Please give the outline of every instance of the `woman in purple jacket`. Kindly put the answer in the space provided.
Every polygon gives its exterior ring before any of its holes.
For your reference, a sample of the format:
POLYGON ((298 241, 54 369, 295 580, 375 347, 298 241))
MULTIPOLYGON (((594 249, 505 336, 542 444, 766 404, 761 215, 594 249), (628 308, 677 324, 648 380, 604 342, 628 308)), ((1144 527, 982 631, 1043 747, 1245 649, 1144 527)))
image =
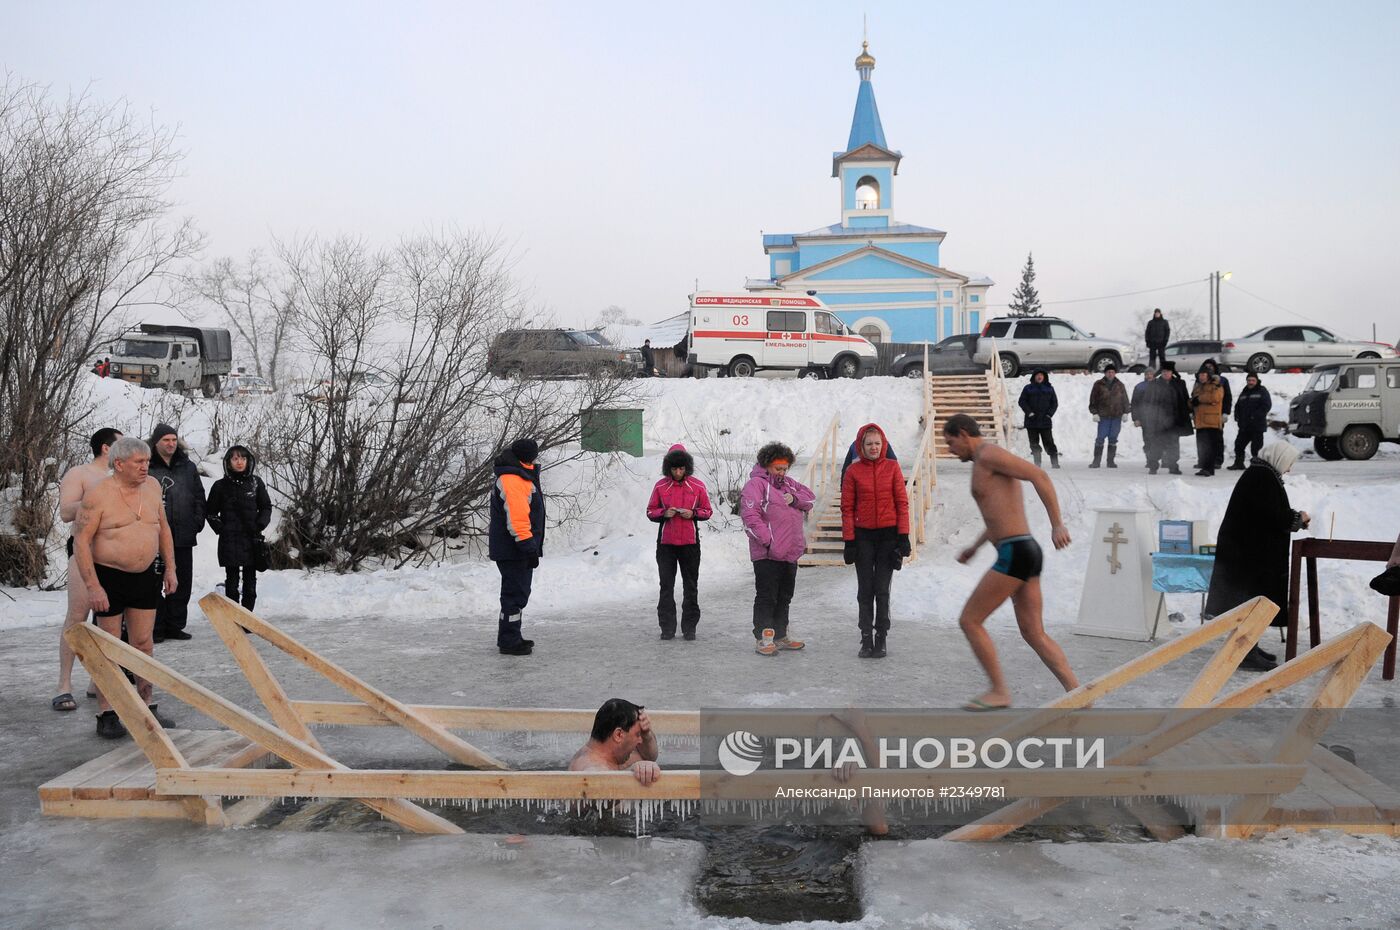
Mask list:
POLYGON ((661 640, 673 640, 677 622, 674 585, 678 567, 682 577, 683 601, 680 622, 683 639, 694 641, 700 614, 698 599, 698 574, 700 565, 699 522, 711 519, 712 509, 705 485, 693 475, 693 459, 682 444, 676 443, 670 447, 663 460, 663 478, 655 484, 647 508, 647 518, 659 524, 656 551, 660 582, 660 592, 657 609, 661 640))
POLYGON ((795 650, 803 648, 804 643, 788 636, 789 607, 794 592, 798 560, 806 549, 804 526, 805 514, 813 508, 815 496, 811 490, 786 474, 796 459, 791 449, 780 443, 769 443, 759 450, 756 464, 741 494, 740 513, 749 542, 750 554, 754 566, 756 591, 753 612, 753 626, 758 654, 772 656, 780 649, 795 650))

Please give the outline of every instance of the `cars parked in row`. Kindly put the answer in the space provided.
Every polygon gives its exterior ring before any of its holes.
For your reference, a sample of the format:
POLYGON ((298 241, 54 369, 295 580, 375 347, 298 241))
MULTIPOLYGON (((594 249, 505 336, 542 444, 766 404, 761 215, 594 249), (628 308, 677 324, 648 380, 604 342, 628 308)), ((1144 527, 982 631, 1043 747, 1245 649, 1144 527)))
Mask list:
POLYGON ((1101 372, 1111 364, 1123 370, 1139 364, 1138 350, 1128 342, 1098 337, 1061 318, 1035 315, 997 317, 986 322, 973 354, 973 359, 985 368, 990 364, 994 345, 1000 357, 1003 376, 1009 378, 1034 369, 1087 369, 1092 372, 1101 372))
POLYGON ((1165 360, 1173 362, 1178 372, 1192 376, 1205 360, 1214 360, 1223 371, 1228 367, 1222 362, 1223 342, 1219 340, 1203 339, 1186 339, 1170 343, 1166 346, 1163 353, 1165 360))
POLYGON ((231 400, 240 400, 254 397, 269 396, 275 393, 273 386, 270 381, 264 378, 240 372, 225 376, 219 394, 222 399, 231 400))
POLYGON ((642 368, 642 356, 638 350, 620 348, 605 344, 593 335, 581 330, 557 329, 516 329, 503 332, 497 336, 488 352, 487 368, 492 375, 499 377, 547 379, 609 375, 629 378, 635 376, 642 368))
POLYGON ((1302 368, 1307 369, 1352 359, 1393 359, 1397 357, 1396 347, 1376 342, 1343 340, 1325 328, 1315 325, 1291 325, 1264 326, 1244 336, 1223 342, 1221 365, 1261 374, 1272 369, 1302 368))

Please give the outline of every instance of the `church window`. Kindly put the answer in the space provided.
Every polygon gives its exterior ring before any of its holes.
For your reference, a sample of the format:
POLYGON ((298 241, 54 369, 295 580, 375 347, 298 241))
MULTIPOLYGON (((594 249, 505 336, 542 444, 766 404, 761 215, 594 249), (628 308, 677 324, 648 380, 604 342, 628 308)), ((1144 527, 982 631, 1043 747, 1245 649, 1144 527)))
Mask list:
POLYGON ((872 176, 864 176, 858 182, 856 188, 856 210, 876 210, 880 208, 880 191, 878 182, 872 176))
POLYGON ((974 294, 969 297, 970 302, 975 303, 980 303, 980 296, 975 294, 974 294))
POLYGON ((949 290, 944 290, 942 295, 944 299, 952 299, 954 295, 953 296, 953 291, 949 290))
POLYGON ((860 328, 859 334, 873 344, 880 344, 882 341, 882 331, 878 326, 872 325, 865 325, 860 328))

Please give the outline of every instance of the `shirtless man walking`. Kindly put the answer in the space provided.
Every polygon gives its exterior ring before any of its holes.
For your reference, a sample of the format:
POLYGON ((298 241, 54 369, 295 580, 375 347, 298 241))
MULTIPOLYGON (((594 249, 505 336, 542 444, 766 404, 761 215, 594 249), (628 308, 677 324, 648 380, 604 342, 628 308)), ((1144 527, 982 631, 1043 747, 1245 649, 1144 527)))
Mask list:
POLYGON ((659 747, 648 716, 642 706, 620 698, 613 698, 605 702, 596 713, 589 741, 573 756, 568 767, 570 771, 621 771, 630 769, 641 784, 650 785, 662 775, 656 760, 659 755, 659 747))
MULTIPOLYGON (((75 524, 75 560, 100 628, 117 637, 125 620, 130 644, 150 656, 153 652, 152 629, 161 594, 170 595, 177 587, 173 539, 166 517, 159 483, 148 476, 150 450, 144 441, 126 436, 112 445, 108 457, 114 475, 96 484, 84 495, 75 524)), ((97 735, 114 740, 127 734, 105 695, 100 695, 97 735)), ((163 727, 172 727, 173 722, 155 713, 151 682, 136 678, 137 690, 163 727)))
POLYGON ((1022 638, 1031 646, 1068 692, 1079 685, 1060 646, 1043 631, 1040 575, 1042 563, 1041 548, 1030 534, 1019 482, 1030 481, 1044 505, 1052 525, 1052 541, 1056 549, 1066 548, 1072 540, 1062 521, 1053 482, 1044 471, 997 446, 985 443, 975 420, 966 414, 956 414, 947 420, 943 429, 948 448, 961 460, 973 462, 971 492, 987 527, 974 543, 958 555, 958 562, 967 563, 987 539, 995 542, 998 558, 968 599, 958 622, 990 680, 990 690, 964 705, 964 709, 978 711, 1009 707, 1012 700, 991 638, 983 625, 995 609, 1010 597, 1022 638))
MULTIPOLYGON (((61 521, 71 524, 76 519, 80 505, 88 490, 108 477, 108 457, 110 446, 123 436, 117 429, 108 427, 99 430, 91 436, 90 444, 94 457, 91 462, 72 468, 64 474, 59 491, 59 508, 61 521)), ((57 696, 52 699, 51 706, 56 711, 74 711, 78 707, 72 693, 72 671, 74 663, 74 654, 62 634, 71 626, 85 622, 91 609, 87 589, 78 572, 73 543, 70 536, 68 566, 67 609, 60 637, 60 673, 57 696)))

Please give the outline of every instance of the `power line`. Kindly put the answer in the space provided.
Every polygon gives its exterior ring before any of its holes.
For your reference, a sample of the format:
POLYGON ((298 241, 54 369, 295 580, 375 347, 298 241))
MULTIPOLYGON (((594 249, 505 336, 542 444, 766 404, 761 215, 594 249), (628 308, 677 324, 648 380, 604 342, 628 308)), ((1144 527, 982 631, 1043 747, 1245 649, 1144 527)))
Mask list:
MULTIPOLYGON (((1044 306, 1070 304, 1122 298, 1163 291, 1188 286, 1198 286, 1205 283, 1205 279, 1196 279, 1179 283, 1129 292, 1100 296, 1043 301, 1044 306)), ((1007 303, 987 304, 999 307, 1010 305, 1007 303)))
POLYGON ((1227 279, 1225 283, 1230 285, 1233 289, 1274 308, 1298 318, 1302 319, 1315 324, 1324 326, 1330 325, 1290 309, 1268 299, 1253 293, 1235 284, 1227 279))

